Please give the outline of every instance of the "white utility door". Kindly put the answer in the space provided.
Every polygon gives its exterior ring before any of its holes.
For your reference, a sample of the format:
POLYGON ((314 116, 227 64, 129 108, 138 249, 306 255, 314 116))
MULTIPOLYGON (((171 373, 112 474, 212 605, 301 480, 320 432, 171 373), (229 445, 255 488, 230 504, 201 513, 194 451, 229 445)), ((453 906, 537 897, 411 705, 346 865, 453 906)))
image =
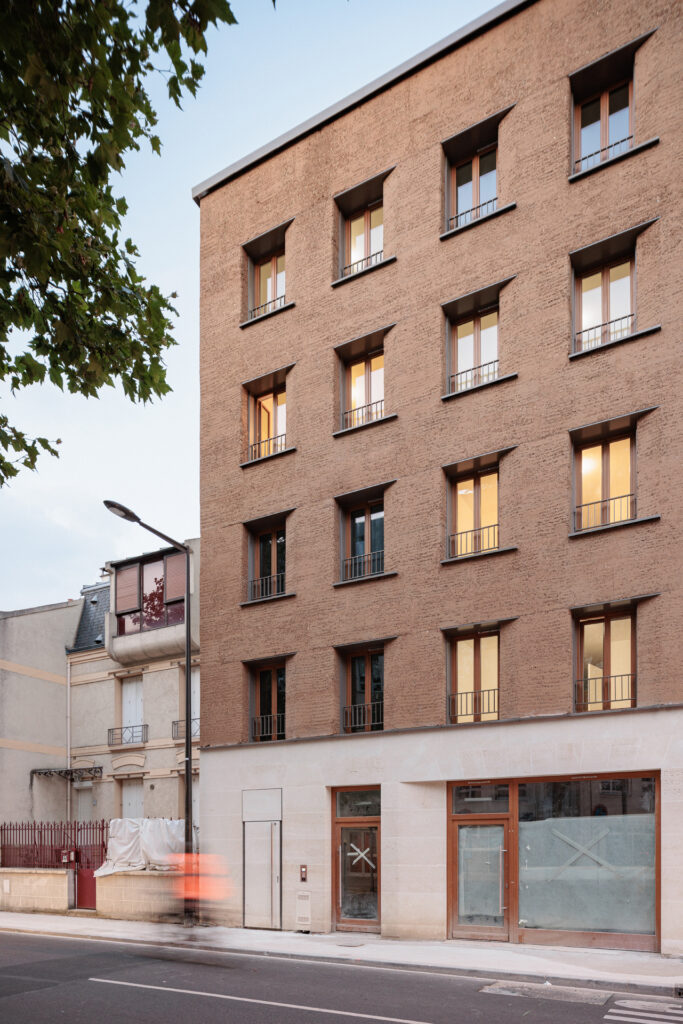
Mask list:
POLYGON ((276 929, 281 928, 281 897, 280 893, 281 857, 281 823, 277 821, 245 821, 244 826, 244 927, 276 929))
MULTIPOLYGON (((200 719, 200 668, 197 666, 191 669, 191 712, 193 721, 200 719)), ((191 735, 194 737, 197 733, 197 727, 193 726, 191 735)))
POLYGON ((126 679, 122 681, 122 723, 122 727, 139 726, 143 724, 143 681, 141 677, 130 679, 126 679))
POLYGON ((143 785, 142 779, 126 779, 121 782, 122 788, 122 818, 144 818, 143 785))

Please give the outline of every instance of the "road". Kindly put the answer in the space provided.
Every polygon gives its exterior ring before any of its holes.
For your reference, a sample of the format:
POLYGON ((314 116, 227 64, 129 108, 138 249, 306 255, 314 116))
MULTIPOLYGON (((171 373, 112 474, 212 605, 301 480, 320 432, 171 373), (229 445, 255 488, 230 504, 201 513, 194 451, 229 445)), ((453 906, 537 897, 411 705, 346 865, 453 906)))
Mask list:
POLYGON ((629 1021, 633 1024, 683 1023, 683 1002, 646 996, 618 995, 571 987, 554 993, 562 998, 549 998, 547 986, 528 986, 436 973, 235 954, 0 932, 0 1020, 18 1024, 45 1024, 63 1020, 73 1024, 234 1024, 372 1024, 376 1022, 408 1024, 586 1024, 629 1021))

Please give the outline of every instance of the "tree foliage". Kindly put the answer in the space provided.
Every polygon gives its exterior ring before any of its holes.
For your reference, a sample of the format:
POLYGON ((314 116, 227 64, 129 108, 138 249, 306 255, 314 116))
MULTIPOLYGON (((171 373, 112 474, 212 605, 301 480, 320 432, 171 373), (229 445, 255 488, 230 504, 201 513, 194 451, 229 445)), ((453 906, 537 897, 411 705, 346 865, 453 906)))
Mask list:
MULTIPOLYGON (((166 75, 169 97, 179 106, 184 93, 195 95, 202 76, 208 26, 235 22, 228 0, 95 0, 4 0, 0 4, 0 379, 13 391, 47 380, 68 391, 96 397, 102 387, 120 382, 127 397, 141 402, 168 392, 163 355, 174 342, 171 331, 172 299, 136 272, 137 247, 120 233, 127 203, 112 191, 111 176, 123 168, 126 154, 139 149, 145 139, 158 154, 161 141, 155 133, 156 118, 145 84, 153 70, 166 75)), ((33 469, 41 450, 57 454, 54 441, 26 436, 0 410, 0 487, 23 466, 33 469)))

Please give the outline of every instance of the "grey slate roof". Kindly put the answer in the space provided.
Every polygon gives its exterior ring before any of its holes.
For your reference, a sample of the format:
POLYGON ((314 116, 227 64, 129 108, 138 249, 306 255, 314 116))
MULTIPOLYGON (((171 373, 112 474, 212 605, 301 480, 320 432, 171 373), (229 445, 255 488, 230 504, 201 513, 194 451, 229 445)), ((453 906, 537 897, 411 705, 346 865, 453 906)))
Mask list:
POLYGON ((110 595, 110 585, 108 581, 83 587, 81 591, 84 602, 74 647, 67 650, 69 653, 104 648, 105 628, 105 617, 109 611, 110 595))

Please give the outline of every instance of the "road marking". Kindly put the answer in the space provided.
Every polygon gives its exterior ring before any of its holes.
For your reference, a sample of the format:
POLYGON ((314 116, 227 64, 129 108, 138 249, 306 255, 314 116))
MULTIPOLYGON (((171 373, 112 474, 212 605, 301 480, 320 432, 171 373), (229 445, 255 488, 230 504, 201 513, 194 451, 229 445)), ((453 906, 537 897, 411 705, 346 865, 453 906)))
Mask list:
POLYGON ((607 1012, 603 1019, 607 1022, 613 1021, 630 1022, 634 1024, 670 1024, 683 1021, 683 1015, 680 1010, 674 1007, 663 1007, 654 1010, 653 1005, 645 1003, 641 1007, 632 1009, 627 1007, 638 1007, 637 1001, 626 1003, 618 1003, 607 1012))
POLYGON ((431 1022, 419 1021, 409 1019, 397 1018, 324 1008, 279 1002, 194 990, 188 990, 166 986, 162 986, 128 982, 110 979, 90 978, 89 981, 135 988, 214 998, 245 1003, 261 1005, 341 1016, 351 1017, 359 1019, 388 1022, 392 1024, 431 1024, 431 1022))

